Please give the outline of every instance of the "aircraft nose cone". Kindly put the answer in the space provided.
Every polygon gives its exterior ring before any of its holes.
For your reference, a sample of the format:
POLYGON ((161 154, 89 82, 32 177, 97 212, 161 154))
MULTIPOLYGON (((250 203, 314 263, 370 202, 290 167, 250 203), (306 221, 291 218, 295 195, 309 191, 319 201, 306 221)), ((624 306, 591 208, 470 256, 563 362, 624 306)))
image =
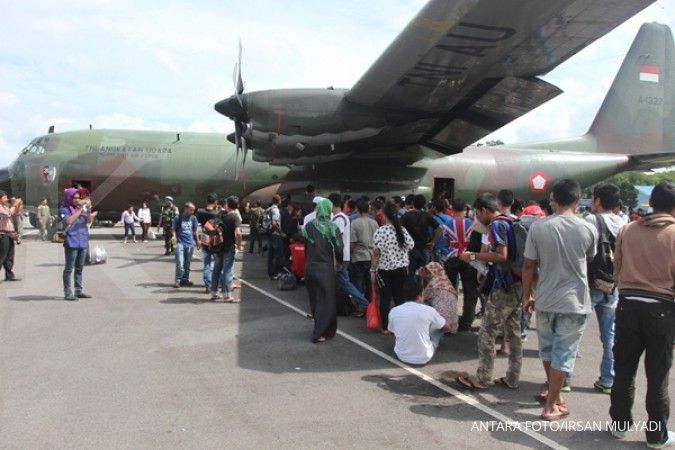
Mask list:
POLYGON ((6 168, 0 168, 0 190, 5 192, 8 196, 12 196, 10 180, 10 176, 8 168, 4 167, 6 168))
MULTIPOLYGON (((244 107, 240 104, 238 99, 234 96, 229 97, 229 98, 222 100, 215 104, 215 110, 221 114, 225 115, 231 119, 237 119, 243 121, 247 121, 247 114, 244 107)), ((244 106, 245 104, 245 96, 244 98, 244 106)))

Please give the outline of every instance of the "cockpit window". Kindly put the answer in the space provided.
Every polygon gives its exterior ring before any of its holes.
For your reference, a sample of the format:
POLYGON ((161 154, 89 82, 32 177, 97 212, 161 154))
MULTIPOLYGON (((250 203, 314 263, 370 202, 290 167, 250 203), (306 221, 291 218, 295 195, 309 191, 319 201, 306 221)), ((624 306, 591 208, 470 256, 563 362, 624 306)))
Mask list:
POLYGON ((46 151, 45 146, 47 142, 47 138, 42 137, 34 140, 20 152, 24 155, 43 155, 46 151))

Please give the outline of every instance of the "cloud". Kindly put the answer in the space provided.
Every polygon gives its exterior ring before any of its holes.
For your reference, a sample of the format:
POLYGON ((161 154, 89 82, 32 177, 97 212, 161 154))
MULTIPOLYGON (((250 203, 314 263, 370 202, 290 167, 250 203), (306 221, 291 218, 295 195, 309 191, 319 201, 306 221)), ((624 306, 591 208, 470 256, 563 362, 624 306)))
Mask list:
MULTIPOLYGON (((215 102, 232 94, 232 70, 237 54, 237 40, 243 39, 243 74, 247 90, 299 87, 351 87, 425 4, 427 0, 353 0, 310 2, 303 0, 254 0, 243 2, 209 0, 202 2, 148 0, 142 3, 131 0, 67 0, 56 2, 27 0, 4 3, 0 23, 0 166, 7 164, 31 139, 45 133, 49 125, 57 124, 57 130, 86 129, 90 123, 97 127, 232 132, 232 123, 212 110, 215 102)), ((496 133, 508 142, 563 137, 585 131, 639 25, 646 20, 657 20, 675 26, 674 6, 660 2, 570 60, 545 78, 568 92, 496 133), (593 73, 584 73, 582 68, 595 61, 601 67, 593 73)))

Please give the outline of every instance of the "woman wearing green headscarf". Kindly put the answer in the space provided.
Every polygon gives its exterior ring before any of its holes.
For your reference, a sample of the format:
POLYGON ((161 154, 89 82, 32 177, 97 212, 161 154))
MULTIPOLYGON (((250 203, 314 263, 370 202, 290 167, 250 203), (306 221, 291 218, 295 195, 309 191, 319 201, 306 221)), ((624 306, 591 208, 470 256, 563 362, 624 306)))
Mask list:
POLYGON ((306 265, 305 280, 310 302, 311 311, 315 321, 312 342, 323 342, 328 338, 332 338, 337 331, 336 290, 336 280, 335 261, 342 261, 342 239, 336 225, 331 222, 332 203, 325 198, 316 205, 316 218, 304 227, 302 234, 306 241, 306 265))

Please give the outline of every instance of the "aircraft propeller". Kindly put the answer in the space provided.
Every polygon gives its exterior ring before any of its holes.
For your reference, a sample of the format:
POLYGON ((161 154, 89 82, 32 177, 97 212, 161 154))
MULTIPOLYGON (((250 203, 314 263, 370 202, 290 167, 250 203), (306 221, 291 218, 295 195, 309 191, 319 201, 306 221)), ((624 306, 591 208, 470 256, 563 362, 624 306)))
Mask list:
POLYGON ((235 92, 231 97, 220 101, 215 105, 215 110, 234 121, 235 131, 232 135, 228 136, 229 141, 235 143, 236 148, 235 165, 235 179, 239 180, 240 170, 245 170, 245 166, 248 150, 248 145, 247 138, 250 133, 249 123, 250 119, 247 112, 246 97, 244 93, 245 88, 241 73, 242 47, 241 41, 239 41, 238 50, 238 57, 234 67, 233 77, 233 81, 235 92), (242 160, 241 164, 238 162, 242 160))
MULTIPOLYGON (((235 179, 239 181, 240 170, 244 170, 248 151, 245 134, 248 129, 245 119, 240 116, 234 118, 235 128, 235 144, 236 148, 235 167, 235 179), (241 154, 243 157, 240 169, 239 165, 239 158, 241 154)), ((234 96, 237 100, 241 108, 245 113, 244 100, 244 85, 241 73, 242 45, 241 40, 239 40, 238 47, 238 58, 234 70, 233 79, 235 90, 234 96)))

